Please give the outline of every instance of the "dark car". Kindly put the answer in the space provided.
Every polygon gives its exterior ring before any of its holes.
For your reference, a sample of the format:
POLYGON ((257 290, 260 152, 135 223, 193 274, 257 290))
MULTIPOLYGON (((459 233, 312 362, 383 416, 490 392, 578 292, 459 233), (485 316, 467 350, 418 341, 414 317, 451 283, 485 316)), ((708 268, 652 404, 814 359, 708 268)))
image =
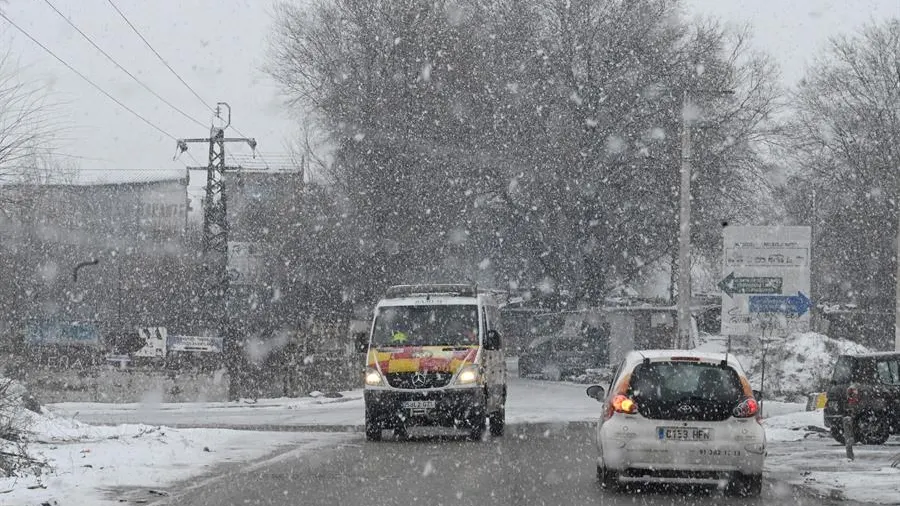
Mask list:
POLYGON ((609 328, 606 323, 598 327, 583 326, 580 332, 574 336, 547 336, 535 338, 519 355, 519 376, 542 375, 552 380, 558 380, 565 377, 584 373, 586 370, 604 368, 608 366, 609 328))
POLYGON ((854 430, 854 440, 862 444, 884 444, 891 435, 900 433, 900 351, 880 353, 845 355, 840 356, 835 365, 827 395, 827 401, 824 411, 824 420, 835 440, 843 444, 845 440, 842 419, 846 416, 852 417, 854 430))

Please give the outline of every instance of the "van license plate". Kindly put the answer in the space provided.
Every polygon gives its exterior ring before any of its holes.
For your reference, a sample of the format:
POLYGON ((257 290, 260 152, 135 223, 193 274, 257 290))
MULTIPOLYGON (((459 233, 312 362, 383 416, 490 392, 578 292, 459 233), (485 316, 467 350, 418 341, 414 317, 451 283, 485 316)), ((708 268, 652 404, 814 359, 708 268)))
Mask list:
POLYGON ((658 439, 663 440, 690 441, 709 441, 711 432, 710 428, 680 427, 658 427, 658 439))
POLYGON ((417 409, 415 410, 424 409, 433 409, 436 405, 436 401, 432 400, 418 400, 414 401, 404 401, 401 406, 405 409, 417 409))

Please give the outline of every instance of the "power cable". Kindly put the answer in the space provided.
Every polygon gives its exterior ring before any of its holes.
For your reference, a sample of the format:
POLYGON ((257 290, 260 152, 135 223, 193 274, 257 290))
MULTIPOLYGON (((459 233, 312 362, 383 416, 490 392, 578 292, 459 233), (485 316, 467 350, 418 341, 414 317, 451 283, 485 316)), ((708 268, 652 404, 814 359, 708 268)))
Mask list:
POLYGON ((122 18, 135 33, 180 82, 192 92, 194 96, 210 110, 215 112, 215 108, 208 103, 179 75, 155 49, 149 42, 131 22, 128 18, 117 6, 113 0, 108 0, 108 2, 113 8, 122 18))
POLYGON ((33 37, 30 33, 25 30, 12 21, 7 15, 0 11, 0 18, 2 18, 8 23, 58 61, 108 98, 127 111, 154 129, 173 140, 177 140, 177 138, 156 125, 117 99, 61 58, 46 46, 33 37))
POLYGON ((84 32, 77 26, 48 0, 44 0, 46 4, 58 14, 62 18, 88 42, 111 62, 138 84, 168 106, 189 120, 205 128, 206 126, 201 122, 192 117, 176 106, 171 103, 152 89, 120 64, 97 44, 84 32))
MULTIPOLYGON (((202 96, 182 78, 166 60, 142 34, 124 13, 116 4, 113 0, 106 0, 111 6, 131 29, 178 80, 206 107, 215 114, 217 114, 217 109, 204 100, 202 96)), ((239 136, 247 138, 245 134, 232 125, 231 127, 239 136)), ((261 151, 257 150, 259 156, 263 163, 267 163, 261 151)))

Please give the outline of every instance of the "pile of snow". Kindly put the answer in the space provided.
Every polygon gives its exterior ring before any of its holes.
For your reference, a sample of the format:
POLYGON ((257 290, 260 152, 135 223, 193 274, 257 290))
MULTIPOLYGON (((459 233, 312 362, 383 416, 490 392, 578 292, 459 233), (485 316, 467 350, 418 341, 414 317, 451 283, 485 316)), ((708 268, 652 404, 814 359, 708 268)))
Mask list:
POLYGON ((44 464, 38 459, 33 458, 28 451, 29 436, 27 429, 34 414, 29 409, 40 410, 38 405, 31 398, 22 384, 16 381, 0 377, 0 477, 19 477, 40 472, 44 464))
POLYGON ((766 431, 767 439, 770 443, 775 442, 783 442, 802 441, 814 435, 828 435, 828 430, 824 426, 823 412, 821 410, 815 411, 805 411, 803 405, 797 404, 779 403, 781 405, 770 411, 768 404, 777 404, 772 401, 764 402, 764 411, 768 416, 764 417, 763 425, 766 431), (778 411, 782 412, 776 415, 778 411))
MULTIPOLYGON (((731 349, 747 372, 754 387, 763 391, 767 398, 799 402, 804 400, 808 394, 825 390, 838 357, 843 354, 867 353, 871 351, 864 346, 849 340, 836 339, 814 332, 792 334, 785 338, 768 342, 765 346, 757 339, 733 339, 731 349), (762 366, 765 349, 765 385, 761 385, 763 373, 762 366)), ((725 352, 727 336, 704 336, 698 349, 705 351, 725 352)))

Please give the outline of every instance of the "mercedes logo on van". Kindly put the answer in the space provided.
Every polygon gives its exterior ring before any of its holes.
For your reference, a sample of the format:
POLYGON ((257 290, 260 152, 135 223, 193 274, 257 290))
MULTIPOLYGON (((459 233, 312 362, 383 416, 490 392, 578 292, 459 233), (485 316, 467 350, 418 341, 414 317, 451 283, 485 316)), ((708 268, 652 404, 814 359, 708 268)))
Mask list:
POLYGON ((427 380, 426 375, 421 372, 416 372, 412 379, 412 384, 416 387, 421 388, 426 384, 427 380))

